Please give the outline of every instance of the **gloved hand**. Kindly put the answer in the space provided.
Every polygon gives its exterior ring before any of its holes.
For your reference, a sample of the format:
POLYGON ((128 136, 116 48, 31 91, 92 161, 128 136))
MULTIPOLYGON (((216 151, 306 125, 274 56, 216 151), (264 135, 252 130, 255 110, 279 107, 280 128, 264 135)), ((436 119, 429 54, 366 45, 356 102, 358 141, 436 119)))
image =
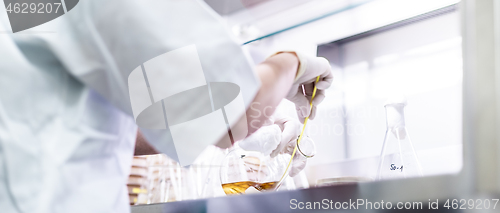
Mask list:
MULTIPOLYGON (((289 174, 292 178, 293 177, 303 170, 305 167, 307 162, 307 158, 300 154, 298 150, 297 150, 294 156, 289 174)), ((284 151, 284 152, 290 154, 291 156, 296 145, 296 141, 290 141, 287 145, 284 151)), ((301 139, 301 143, 314 143, 310 137, 305 136, 301 139)))
POLYGON ((308 56, 297 52, 292 52, 296 54, 299 60, 299 66, 294 83, 285 99, 292 101, 296 106, 297 113, 300 123, 304 122, 305 117, 309 116, 309 119, 314 119, 316 112, 316 106, 324 100, 325 96, 325 90, 331 86, 333 80, 333 76, 329 62, 325 58, 308 56), (317 75, 320 76, 319 82, 316 84, 317 92, 313 102, 312 111, 309 104, 313 91, 317 75))
MULTIPOLYGON (((271 125, 262 127, 244 140, 239 143, 240 147, 248 151, 258 151, 275 158, 279 153, 287 153, 291 155, 296 144, 296 141, 301 131, 301 124, 297 121, 277 113, 271 118, 273 124, 271 125)), ((304 169, 306 165, 307 159, 299 153, 296 152, 289 174, 292 178, 294 176, 304 169)), ((303 139, 312 140, 308 137, 303 137, 303 139)))
POLYGON ((262 153, 267 156, 271 154, 271 152, 277 148, 281 141, 282 135, 282 131, 278 125, 272 124, 273 125, 263 126, 251 135, 243 140, 239 142, 239 146, 245 150, 250 151, 257 151, 262 153))
MULTIPOLYGON (((275 157, 277 155, 281 153, 285 153, 292 154, 297 142, 296 142, 302 130, 302 126, 299 122, 288 117, 275 117, 274 123, 282 128, 281 141, 275 150, 271 153, 271 157, 275 157)), ((307 158, 301 155, 297 150, 293 158, 292 164, 289 170, 289 176, 293 177, 302 171, 305 167, 307 162, 307 158)), ((304 135, 301 141, 305 143, 309 142, 310 143, 314 143, 311 138, 304 135)))

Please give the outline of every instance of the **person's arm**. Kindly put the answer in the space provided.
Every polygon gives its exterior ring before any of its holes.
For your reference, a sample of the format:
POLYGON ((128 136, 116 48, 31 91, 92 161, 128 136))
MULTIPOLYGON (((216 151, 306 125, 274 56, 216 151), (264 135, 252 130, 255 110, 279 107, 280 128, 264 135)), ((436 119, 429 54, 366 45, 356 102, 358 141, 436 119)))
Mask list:
POLYGON ((241 140, 246 136, 251 134, 261 127, 267 119, 271 116, 282 99, 285 98, 295 103, 298 117, 302 123, 308 115, 310 119, 314 119, 316 106, 321 103, 325 96, 325 90, 330 87, 333 80, 333 76, 331 72, 331 67, 329 63, 325 58, 319 57, 313 57, 305 55, 301 55, 295 52, 281 52, 267 59, 256 67, 256 73, 261 82, 261 87, 246 112, 246 121, 248 125, 243 125, 246 123, 241 121, 230 129, 235 129, 241 132, 241 128, 248 128, 248 135, 238 135, 233 141, 241 140), (317 87, 317 93, 311 110, 309 103, 315 86, 317 87), (315 83, 317 76, 319 76, 318 82, 315 83))
MULTIPOLYGON (((248 135, 237 135, 233 134, 233 143, 242 139, 258 130, 274 112, 279 103, 282 101, 289 92, 294 82, 299 65, 299 61, 296 55, 292 53, 281 53, 270 57, 255 67, 255 71, 261 83, 261 86, 246 112, 246 124, 244 119, 240 119, 235 125, 230 128, 236 132, 247 132, 242 129, 247 128, 248 135)), ((228 148, 233 144, 227 144, 222 141, 220 141, 215 145, 221 148, 228 148)))
POLYGON ((257 66, 255 70, 261 82, 261 87, 257 93, 246 113, 249 132, 251 134, 261 127, 263 124, 274 112, 279 103, 285 98, 291 88, 295 78, 299 64, 299 61, 296 55, 292 53, 280 53, 269 58, 257 66))
MULTIPOLYGON (((243 118, 233 127, 230 129, 243 128, 248 128, 248 135, 252 134, 260 128, 264 123, 274 112, 279 103, 283 100, 290 90, 295 79, 299 63, 299 61, 296 55, 292 53, 281 53, 268 58, 254 68, 261 82, 261 86, 252 102, 246 112, 246 117, 247 125, 244 125, 243 118)), ((155 154, 153 148, 149 149, 148 146, 148 142, 138 134, 138 138, 136 146, 136 153, 155 154)), ((232 144, 226 144, 222 141, 220 141, 215 145, 221 148, 229 148, 232 144)), ((233 142, 244 139, 245 138, 233 138, 233 142)))

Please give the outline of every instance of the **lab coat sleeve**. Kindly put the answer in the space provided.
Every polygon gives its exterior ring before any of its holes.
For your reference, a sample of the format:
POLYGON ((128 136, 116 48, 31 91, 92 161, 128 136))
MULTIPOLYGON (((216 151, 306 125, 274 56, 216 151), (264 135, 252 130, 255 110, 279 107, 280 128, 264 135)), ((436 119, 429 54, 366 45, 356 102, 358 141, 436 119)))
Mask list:
MULTIPOLYGON (((195 46, 203 72, 206 83, 215 82, 230 82, 239 86, 245 107, 248 108, 259 87, 259 83, 253 71, 248 58, 240 46, 232 39, 218 15, 202 1, 192 0, 139 1, 134 0, 81 0, 78 5, 61 18, 48 24, 56 29, 57 36, 50 36, 46 38, 47 43, 70 73, 85 84, 95 90, 117 107, 133 117, 128 85, 128 78, 132 71, 139 68, 146 62, 158 56, 183 47, 195 46)), ((172 135, 169 129, 156 129, 140 128, 144 135, 153 146, 178 161, 181 157, 172 139, 172 135)), ((192 158, 201 152, 206 146, 218 142, 217 141, 191 141, 188 147, 193 147, 188 159, 180 163, 186 165, 192 163, 192 158)), ((191 104, 196 105, 198 100, 194 99, 191 104)))

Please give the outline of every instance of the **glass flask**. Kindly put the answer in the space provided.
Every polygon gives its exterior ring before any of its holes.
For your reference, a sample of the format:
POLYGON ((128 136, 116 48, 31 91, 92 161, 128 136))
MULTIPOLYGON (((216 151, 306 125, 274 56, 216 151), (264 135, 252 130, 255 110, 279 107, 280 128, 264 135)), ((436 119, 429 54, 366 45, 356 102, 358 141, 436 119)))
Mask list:
POLYGON ((261 191, 270 190, 274 190, 274 188, 286 170, 287 162, 283 155, 279 155, 273 158, 266 156, 260 152, 256 151, 248 151, 244 150, 238 146, 236 142, 229 151, 222 163, 222 166, 220 172, 221 183, 225 193, 228 195, 235 194, 243 194, 250 188, 261 191))
MULTIPOLYGON (((296 144, 297 148, 296 155, 300 154, 304 157, 307 158, 311 158, 315 156, 316 154, 316 147, 314 142, 308 137, 310 136, 305 135, 299 144, 298 137, 297 140, 296 144)), ((294 146, 289 146, 288 148, 287 146, 287 150, 290 154, 293 150, 294 146)))
POLYGON ((405 97, 397 97, 389 100, 385 105, 387 130, 385 136, 377 174, 377 180, 392 179, 414 177, 422 176, 421 166, 415 152, 407 130, 405 125, 404 110, 407 102, 405 97))
POLYGON ((303 161, 307 158, 313 157, 316 153, 316 148, 313 141, 308 136, 304 136, 300 143, 298 143, 299 136, 294 143, 290 143, 283 149, 281 153, 272 158, 270 155, 265 155, 258 151, 245 150, 240 147, 238 141, 233 145, 222 162, 220 173, 222 187, 226 195, 237 194, 245 194, 247 190, 256 191, 274 191, 280 189, 292 190, 296 188, 293 180, 289 177, 289 173, 292 168, 293 163, 291 160, 293 151, 296 145, 297 149, 293 157, 293 161, 303 161))
MULTIPOLYGON (((248 151, 240 148, 237 141, 234 145, 224 159, 220 171, 220 175, 222 187, 226 195, 241 194, 258 191, 274 191, 280 189, 285 189, 289 190, 296 189, 292 179, 288 178, 288 174, 291 168, 287 169, 291 156, 288 152, 289 148, 283 153, 279 154, 275 157, 267 156, 257 151, 248 151)), ((297 151, 296 155, 300 155, 298 151, 297 151)), ((306 157, 301 155, 300 157, 306 157)))

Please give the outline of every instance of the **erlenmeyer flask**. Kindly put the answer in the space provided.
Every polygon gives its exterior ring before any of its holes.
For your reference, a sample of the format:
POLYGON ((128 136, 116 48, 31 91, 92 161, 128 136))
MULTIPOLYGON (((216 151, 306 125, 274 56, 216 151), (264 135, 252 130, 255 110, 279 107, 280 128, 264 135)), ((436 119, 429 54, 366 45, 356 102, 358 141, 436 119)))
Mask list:
POLYGON ((228 195, 233 194, 244 194, 246 190, 252 187, 260 191, 275 190, 276 185, 285 171, 289 158, 287 160, 285 155, 279 155, 273 158, 265 155, 257 151, 247 151, 240 148, 237 141, 223 160, 220 172, 221 183, 225 193, 228 195))
POLYGON ((407 104, 406 98, 400 97, 391 99, 386 103, 385 108, 386 109, 387 129, 381 154, 377 175, 377 180, 414 177, 422 176, 421 168, 405 125, 404 109, 407 104))

